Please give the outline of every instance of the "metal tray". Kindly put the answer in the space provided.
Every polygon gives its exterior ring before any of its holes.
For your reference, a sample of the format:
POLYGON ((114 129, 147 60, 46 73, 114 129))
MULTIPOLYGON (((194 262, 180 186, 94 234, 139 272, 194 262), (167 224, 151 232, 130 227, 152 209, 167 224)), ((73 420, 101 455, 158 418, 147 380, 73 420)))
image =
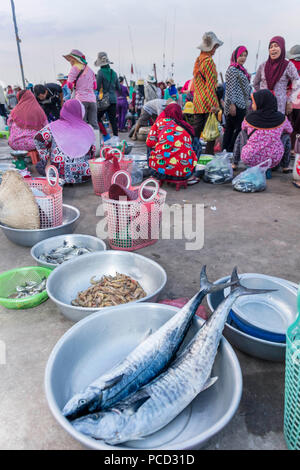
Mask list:
MULTIPOLYGON (((103 450, 180 449, 178 450, 197 449, 202 447, 228 424, 234 415, 239 405, 242 392, 242 376, 240 366, 235 353, 227 341, 222 338, 211 375, 219 377, 213 387, 199 394, 187 408, 176 418, 164 428, 142 440, 128 442, 118 446, 110 446, 99 440, 95 440, 76 431, 71 424, 62 414, 61 410, 69 398, 124 358, 140 343, 146 332, 151 328, 153 332, 161 326, 177 312, 177 308, 161 304, 139 303, 130 306, 126 305, 108 310, 103 314, 99 312, 81 321, 68 330, 55 346, 48 360, 45 375, 45 386, 46 396, 50 409, 58 423, 75 439, 90 449, 103 450)), ((186 342, 195 334, 204 321, 195 317, 186 338, 186 342)))

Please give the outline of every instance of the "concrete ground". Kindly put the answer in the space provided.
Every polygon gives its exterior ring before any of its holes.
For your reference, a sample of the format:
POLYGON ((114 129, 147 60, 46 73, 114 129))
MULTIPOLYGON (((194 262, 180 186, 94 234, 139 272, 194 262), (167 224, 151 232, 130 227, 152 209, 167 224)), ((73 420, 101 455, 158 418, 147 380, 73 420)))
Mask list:
MULTIPOLYGON (((183 205, 184 201, 205 204, 205 240, 203 249, 195 251, 185 251, 186 240, 160 240, 155 245, 142 249, 139 253, 159 262, 167 272, 168 282, 160 298, 192 297, 197 291, 201 266, 207 264, 209 276, 214 280, 229 274, 234 266, 238 266, 240 272, 254 272, 272 275, 299 282, 300 263, 298 254, 300 249, 298 210, 300 193, 291 183, 291 176, 275 172, 265 192, 256 194, 242 194, 233 191, 231 185, 214 186, 202 182, 178 193, 173 186, 168 187, 167 203, 183 205)), ((64 431, 51 415, 46 400, 43 386, 45 366, 50 353, 58 340, 73 324, 62 315, 51 300, 33 309, 16 311, 0 307, 0 341, 6 345, 6 364, 0 364, 0 449, 83 449, 80 445, 64 431)), ((283 363, 274 363, 256 359, 236 350, 243 374, 243 394, 237 413, 229 424, 209 442, 205 449, 240 450, 264 450, 287 449, 283 434, 284 384, 285 367, 283 363)), ((64 188, 64 202, 80 208, 81 216, 76 232, 95 235, 97 222, 96 211, 101 199, 94 195, 92 184, 64 188)), ((1 272, 18 267, 34 265, 28 248, 13 244, 0 232, 0 260, 1 272)), ((1 140, 0 157, 10 154, 5 142, 1 140)), ((144 150, 143 144, 138 144, 139 153, 144 150)))

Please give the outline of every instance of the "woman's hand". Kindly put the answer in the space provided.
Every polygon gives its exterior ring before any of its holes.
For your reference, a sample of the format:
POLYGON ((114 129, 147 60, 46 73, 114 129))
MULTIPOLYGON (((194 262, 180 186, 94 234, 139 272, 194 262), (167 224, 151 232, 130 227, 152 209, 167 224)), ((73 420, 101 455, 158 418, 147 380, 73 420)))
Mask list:
POLYGON ((229 108, 229 114, 233 117, 237 116, 236 115, 236 106, 233 104, 231 104, 229 108))

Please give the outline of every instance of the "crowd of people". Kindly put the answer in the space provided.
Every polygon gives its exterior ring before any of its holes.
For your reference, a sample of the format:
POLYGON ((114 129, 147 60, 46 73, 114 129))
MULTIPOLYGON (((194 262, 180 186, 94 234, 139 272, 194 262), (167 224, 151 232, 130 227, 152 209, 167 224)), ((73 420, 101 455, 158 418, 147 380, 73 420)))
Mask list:
POLYGON ((209 118, 213 113, 218 117, 221 136, 218 143, 214 140, 206 142, 205 154, 214 155, 216 149, 232 153, 232 166, 236 171, 241 160, 249 168, 268 160, 273 171, 281 167, 283 173, 291 172, 290 159, 298 142, 300 131, 300 46, 296 45, 286 52, 285 40, 277 35, 270 40, 266 58, 252 78, 246 67, 248 52, 246 45, 240 45, 233 51, 225 76, 225 83, 219 83, 217 69, 213 57, 216 51, 223 43, 214 32, 206 32, 198 48, 200 53, 195 62, 191 77, 180 88, 172 78, 159 82, 154 74, 129 85, 125 76, 118 76, 106 52, 99 52, 94 65, 99 70, 96 74, 88 65, 85 55, 80 51, 75 49, 63 56, 70 64, 69 75, 59 74, 56 83, 30 85, 27 90, 9 86, 5 91, 0 87, 0 112, 10 129, 9 145, 15 150, 36 151, 40 160, 36 168, 43 174, 48 163, 55 164, 66 183, 79 183, 89 178, 88 159, 98 154, 102 140, 107 144, 116 145, 119 141, 119 133, 128 131, 132 140, 137 140, 141 127, 148 127, 147 145, 149 166, 153 175, 159 179, 188 180, 188 184, 195 184, 200 180, 193 175, 202 150, 201 137, 209 118))

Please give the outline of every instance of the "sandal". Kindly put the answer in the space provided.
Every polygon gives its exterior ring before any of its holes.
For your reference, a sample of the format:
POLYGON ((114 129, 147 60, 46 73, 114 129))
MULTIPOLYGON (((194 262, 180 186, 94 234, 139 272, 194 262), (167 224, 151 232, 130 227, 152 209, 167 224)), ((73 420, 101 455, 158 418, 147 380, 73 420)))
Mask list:
POLYGON ((199 178, 194 177, 190 178, 187 182, 188 185, 192 185, 196 184, 200 182, 200 178, 199 178))
POLYGON ((289 168, 285 169, 283 169, 282 172, 284 174, 292 173, 293 171, 293 169, 289 168))
POLYGON ((293 181, 292 184, 299 189, 300 189, 300 182, 297 182, 293 181))
POLYGON ((238 165, 232 164, 232 167, 233 171, 237 171, 238 169, 238 165))

